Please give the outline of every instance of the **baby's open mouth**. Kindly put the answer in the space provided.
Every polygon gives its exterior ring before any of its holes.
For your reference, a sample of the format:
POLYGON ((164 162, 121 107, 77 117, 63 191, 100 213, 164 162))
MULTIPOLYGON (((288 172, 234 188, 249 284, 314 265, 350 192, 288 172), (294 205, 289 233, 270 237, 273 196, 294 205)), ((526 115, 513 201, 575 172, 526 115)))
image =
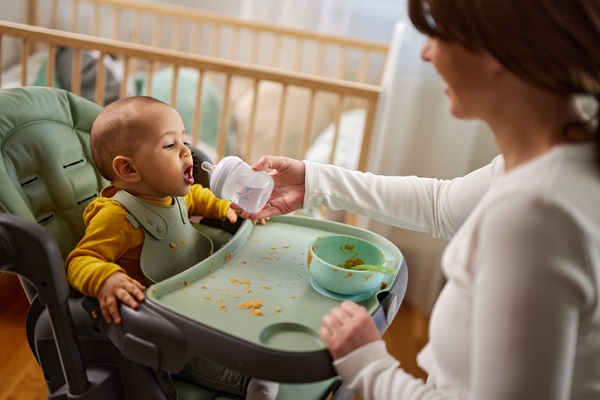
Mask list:
POLYGON ((186 182, 191 185, 194 183, 193 170, 193 164, 192 164, 186 168, 183 175, 186 182))

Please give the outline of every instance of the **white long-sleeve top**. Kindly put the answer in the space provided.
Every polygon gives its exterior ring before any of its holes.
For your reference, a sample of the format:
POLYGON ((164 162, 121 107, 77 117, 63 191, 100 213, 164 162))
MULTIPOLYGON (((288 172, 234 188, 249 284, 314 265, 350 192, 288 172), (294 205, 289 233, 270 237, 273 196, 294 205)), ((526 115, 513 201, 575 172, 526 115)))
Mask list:
POLYGON ((600 306, 598 297, 600 281, 600 177, 593 144, 557 146, 547 153, 505 174, 502 155, 495 158, 489 165, 461 178, 445 181, 412 177, 385 177, 306 162, 306 185, 305 208, 323 204, 332 209, 346 209, 396 226, 427 232, 450 240, 442 258, 442 270, 448 280, 432 311, 430 322, 430 342, 425 351, 430 364, 426 383, 405 373, 380 340, 362 347, 335 362, 335 368, 346 383, 364 399, 450 399, 505 400, 600 399, 600 306))

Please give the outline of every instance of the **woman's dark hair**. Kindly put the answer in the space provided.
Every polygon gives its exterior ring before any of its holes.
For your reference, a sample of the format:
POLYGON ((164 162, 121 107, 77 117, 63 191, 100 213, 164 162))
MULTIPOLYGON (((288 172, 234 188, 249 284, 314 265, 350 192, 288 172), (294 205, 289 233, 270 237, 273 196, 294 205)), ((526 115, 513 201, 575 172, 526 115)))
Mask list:
MULTIPOLYGON (((409 17, 418 30, 427 35, 457 42, 474 51, 485 50, 518 77, 534 85, 557 93, 593 95, 600 102, 600 0, 409 0, 409 17)), ((600 153, 600 124, 597 124, 596 143, 600 153)))

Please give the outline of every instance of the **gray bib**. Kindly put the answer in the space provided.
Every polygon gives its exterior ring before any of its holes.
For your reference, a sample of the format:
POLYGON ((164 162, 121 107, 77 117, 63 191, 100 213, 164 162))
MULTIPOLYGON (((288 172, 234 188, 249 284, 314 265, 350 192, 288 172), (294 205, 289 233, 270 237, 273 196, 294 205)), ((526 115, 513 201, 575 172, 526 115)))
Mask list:
POLYGON ((134 228, 141 226, 145 236, 141 254, 140 265, 148 284, 159 282, 187 269, 208 257, 213 253, 213 242, 208 236, 194 228, 188 217, 186 204, 182 197, 174 197, 174 204, 170 206, 162 206, 143 201, 123 190, 119 190, 112 198, 122 204, 129 213, 127 218, 134 228))

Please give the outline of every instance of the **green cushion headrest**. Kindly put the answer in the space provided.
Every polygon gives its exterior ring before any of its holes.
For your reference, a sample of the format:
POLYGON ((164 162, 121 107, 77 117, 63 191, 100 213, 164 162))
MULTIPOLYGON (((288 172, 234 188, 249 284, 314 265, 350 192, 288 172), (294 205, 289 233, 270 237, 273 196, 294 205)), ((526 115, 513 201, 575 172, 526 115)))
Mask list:
POLYGON ((89 134, 93 120, 101 109, 99 105, 60 89, 41 87, 24 87, 0 91, 0 211, 18 215, 38 222, 51 232, 58 242, 64 258, 83 235, 85 229, 82 218, 83 210, 107 183, 95 168, 89 148, 89 134))

